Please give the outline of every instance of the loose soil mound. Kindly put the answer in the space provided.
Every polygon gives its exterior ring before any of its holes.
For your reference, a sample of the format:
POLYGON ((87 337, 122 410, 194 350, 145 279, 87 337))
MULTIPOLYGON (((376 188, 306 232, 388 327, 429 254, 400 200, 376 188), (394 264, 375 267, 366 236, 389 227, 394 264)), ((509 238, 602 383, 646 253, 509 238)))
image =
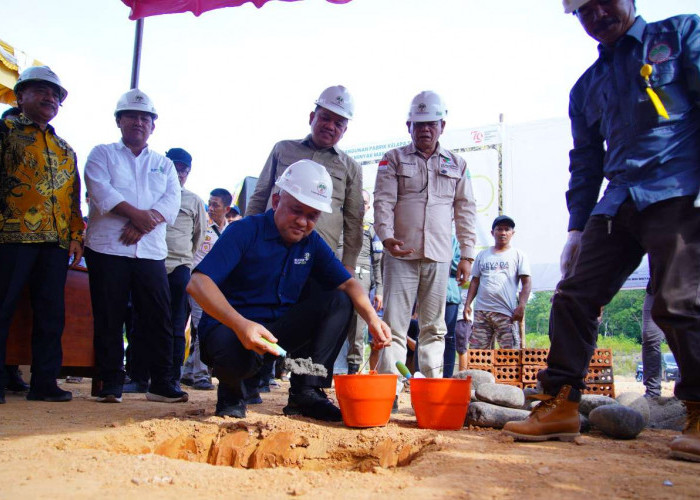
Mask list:
MULTIPOLYGON (((490 429, 466 428, 460 431, 436 431, 417 429, 408 394, 401 394, 401 410, 385 428, 350 429, 340 424, 323 424, 299 417, 283 417, 281 409, 286 403, 286 388, 263 396, 264 404, 249 407, 248 418, 239 421, 214 417, 215 392, 190 391, 190 402, 171 405, 147 402, 143 395, 126 395, 121 405, 98 404, 90 397, 88 380, 81 384, 64 386, 74 391, 74 402, 53 404, 27 401, 20 395, 7 394, 7 404, 0 407, 0 498, 177 498, 200 499, 248 497, 284 498, 302 496, 309 498, 377 498, 400 494, 402 499, 558 496, 562 498, 675 498, 700 496, 699 465, 667 459, 667 444, 675 432, 646 430, 634 441, 614 441, 595 432, 580 438, 575 444, 554 442, 519 445, 490 429)), ((641 390, 641 384, 616 380, 617 391, 641 390)))

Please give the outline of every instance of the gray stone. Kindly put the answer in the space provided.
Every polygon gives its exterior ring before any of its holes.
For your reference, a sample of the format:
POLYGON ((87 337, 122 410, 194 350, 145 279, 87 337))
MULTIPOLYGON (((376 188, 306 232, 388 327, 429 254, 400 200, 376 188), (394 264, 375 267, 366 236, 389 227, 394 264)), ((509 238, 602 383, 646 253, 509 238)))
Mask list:
POLYGON ((483 427, 502 428, 508 421, 524 420, 529 415, 529 411, 518 409, 508 408, 483 402, 473 402, 469 406, 465 425, 471 425, 483 427))
POLYGON ((489 372, 481 370, 465 370, 457 372, 453 376, 453 378, 466 379, 469 375, 471 378, 471 389, 475 390, 483 383, 494 383, 495 379, 494 375, 489 372))
POLYGON ((476 391, 473 389, 471 389, 470 394, 470 401, 478 401, 478 399, 476 397, 476 391))
POLYGON ((585 415, 585 416, 589 416, 590 412, 594 409, 601 406, 608 405, 615 405, 619 404, 616 400, 607 396, 599 395, 589 395, 587 394, 582 396, 581 401, 579 407, 579 412, 585 415))
POLYGON ((588 418, 584 415, 579 413, 580 427, 580 432, 582 433, 586 433, 590 432, 591 428, 590 422, 588 418))
POLYGON ((482 383, 476 389, 476 397, 481 401, 497 405, 512 408, 522 409, 525 402, 525 397, 522 389, 517 387, 503 384, 491 383, 482 383))
POLYGON ((633 439, 644 429, 645 425, 643 416, 637 410, 618 404, 600 406, 591 411, 588 417, 592 425, 607 435, 617 439, 633 439))
POLYGON ((616 400, 622 405, 636 410, 643 416, 644 420, 645 426, 649 424, 650 418, 650 410, 647 398, 638 393, 632 392, 626 392, 617 396, 616 400))
POLYGON ((657 398, 648 398, 648 402, 650 413, 650 419, 648 425, 649 428, 658 429, 666 429, 682 431, 685 425, 686 415, 686 411, 685 407, 681 401, 674 397, 661 397, 657 398))
POLYGON ((541 391, 536 388, 534 388, 528 387, 530 388, 525 388, 524 387, 523 392, 526 398, 533 395, 540 394, 541 394, 541 391))

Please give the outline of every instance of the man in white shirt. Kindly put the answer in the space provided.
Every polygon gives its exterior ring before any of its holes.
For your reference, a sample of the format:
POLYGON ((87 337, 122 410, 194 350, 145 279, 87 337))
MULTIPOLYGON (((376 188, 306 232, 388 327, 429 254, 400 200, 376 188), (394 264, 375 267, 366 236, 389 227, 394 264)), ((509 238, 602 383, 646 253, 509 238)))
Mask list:
MULTIPOLYGON (((227 217, 232 208, 232 195, 225 189, 216 187, 210 194, 208 205, 209 220, 207 229, 202 243, 196 251, 193 260, 193 268, 199 264, 212 248, 229 223, 227 217)), ((188 385, 197 390, 213 390, 214 386, 211 381, 211 376, 207 365, 201 362, 199 337, 197 334, 192 342, 191 352, 185 364, 181 381, 184 385, 188 385)), ((202 315, 202 307, 190 296, 192 332, 196 332, 202 315)))
POLYGON ((86 185, 90 194, 89 233, 86 239, 86 258, 89 269, 90 288, 94 320, 94 340, 96 363, 102 387, 98 395, 98 402, 121 402, 124 378, 122 331, 129 295, 146 337, 151 381, 146 396, 148 400, 163 402, 183 402, 188 400, 187 393, 180 391, 173 376, 173 335, 170 306, 170 293, 164 260, 167 256, 166 223, 174 224, 180 205, 180 184, 172 161, 148 148, 147 141, 155 126, 154 121, 158 116, 149 97, 138 89, 132 89, 120 98, 115 111, 116 123, 123 137, 118 143, 98 145, 90 152, 85 168, 86 185))
POLYGON ((492 225, 492 234, 495 244, 477 255, 472 270, 473 275, 468 292, 466 303, 467 315, 471 314, 471 305, 474 300, 474 322, 469 344, 471 349, 493 349, 496 339, 501 349, 519 349, 521 344, 518 324, 523 318, 526 304, 531 290, 530 265, 524 253, 509 244, 514 234, 515 222, 509 216, 497 216, 492 225), (522 282, 522 289, 518 295, 518 284, 522 282))

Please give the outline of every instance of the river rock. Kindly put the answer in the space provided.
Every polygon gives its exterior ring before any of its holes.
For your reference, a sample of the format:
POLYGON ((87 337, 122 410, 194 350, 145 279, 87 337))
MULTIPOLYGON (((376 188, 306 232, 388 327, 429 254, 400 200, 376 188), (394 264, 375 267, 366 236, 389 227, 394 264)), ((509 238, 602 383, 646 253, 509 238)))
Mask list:
POLYGON ((529 412, 524 410, 503 407, 483 402, 470 403, 465 424, 483 427, 502 428, 508 421, 523 420, 529 415, 529 412))
POLYGON ((683 430, 685 425, 686 413, 685 407, 681 401, 674 397, 661 397, 657 398, 649 398, 648 402, 650 413, 650 419, 648 425, 649 428, 658 429, 667 429, 679 431, 683 430))
POLYGON ((523 391, 517 387, 503 384, 489 383, 481 383, 476 389, 476 397, 481 401, 497 405, 512 408, 522 409, 525 402, 525 397, 523 391))
POLYGON ((610 405, 615 405, 619 404, 616 400, 607 396, 599 395, 592 395, 586 394, 582 396, 579 407, 579 412, 585 415, 585 416, 589 416, 590 412, 594 409, 601 406, 610 405))
POLYGON ((495 379, 494 375, 489 372, 481 370, 475 370, 472 369, 460 371, 453 375, 453 378, 464 379, 470 376, 472 380, 471 381, 471 388, 475 390, 483 383, 494 383, 495 379))
POLYGON ((624 392, 615 399, 622 405, 636 410, 643 416, 644 420, 645 426, 649 424, 650 418, 650 409, 648 399, 638 393, 632 392, 624 392))
POLYGON ((631 408, 618 404, 600 406, 592 410, 588 416, 591 424, 604 433, 609 436, 618 439, 634 439, 645 427, 644 419, 640 412, 631 408))
POLYGON ((590 422, 588 418, 584 415, 580 413, 579 412, 580 428, 580 432, 582 433, 586 433, 590 432, 591 428, 590 422))

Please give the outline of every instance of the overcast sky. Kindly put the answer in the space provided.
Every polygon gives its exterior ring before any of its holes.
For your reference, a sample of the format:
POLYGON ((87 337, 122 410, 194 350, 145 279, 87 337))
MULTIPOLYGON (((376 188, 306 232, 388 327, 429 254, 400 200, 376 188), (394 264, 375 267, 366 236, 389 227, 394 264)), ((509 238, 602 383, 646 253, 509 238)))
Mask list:
MULTIPOLYGON (((340 147, 405 137, 405 116, 411 97, 424 88, 441 92, 449 107, 448 126, 453 129, 497 123, 500 112, 510 124, 566 116, 569 89, 597 56, 596 45, 585 33, 574 16, 564 14, 559 0, 356 0, 344 5, 329 4, 323 0, 306 0, 298 2, 271 2, 259 10, 251 5, 208 12, 197 18, 189 13, 147 18, 145 22, 140 88, 152 98, 160 115, 149 145, 160 152, 175 146, 187 148, 195 159, 187 186, 205 199, 214 186, 232 189, 246 175, 257 176, 276 140, 304 137, 308 132, 308 116, 319 93, 328 85, 343 84, 355 95, 356 119, 352 121, 340 147)), ((113 117, 116 100, 129 87, 135 22, 128 20, 129 9, 119 0, 26 0, 3 3, 0 38, 52 67, 70 93, 53 125, 78 153, 81 172, 89 150, 96 144, 118 141, 119 135, 113 117)), ((648 22, 676 14, 700 11, 699 0, 637 0, 638 11, 648 22)))

